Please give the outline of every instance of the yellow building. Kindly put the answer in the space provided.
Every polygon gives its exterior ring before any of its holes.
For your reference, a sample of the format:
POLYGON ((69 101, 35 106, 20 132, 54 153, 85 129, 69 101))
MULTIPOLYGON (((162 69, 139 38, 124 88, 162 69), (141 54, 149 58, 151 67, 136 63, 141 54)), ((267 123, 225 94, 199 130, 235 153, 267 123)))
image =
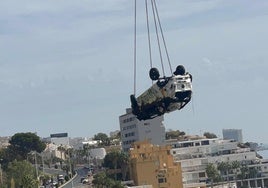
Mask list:
POLYGON ((135 185, 151 185, 155 188, 183 188, 182 179, 182 175, 180 163, 174 163, 173 158, 170 152, 171 146, 158 146, 150 144, 147 140, 142 142, 135 142, 133 146, 130 150, 130 175, 135 185))

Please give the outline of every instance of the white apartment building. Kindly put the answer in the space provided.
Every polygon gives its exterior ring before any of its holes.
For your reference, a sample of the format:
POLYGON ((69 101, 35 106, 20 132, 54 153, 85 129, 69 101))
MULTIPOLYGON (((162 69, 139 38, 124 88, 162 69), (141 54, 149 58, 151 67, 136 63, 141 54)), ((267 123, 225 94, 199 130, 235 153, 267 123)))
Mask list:
POLYGON ((97 146, 98 142, 99 141, 93 140, 90 138, 82 137, 78 137, 76 138, 71 138, 70 141, 70 146, 76 150, 83 150, 83 149, 85 145, 92 146, 97 146))
POLYGON ((234 140, 240 143, 243 143, 242 129, 224 129, 222 130, 223 138, 223 139, 232 140, 234 140))
POLYGON ((217 164, 221 162, 227 162, 237 161, 246 163, 251 165, 252 163, 256 161, 256 153, 249 150, 249 148, 238 148, 237 146, 238 142, 235 142, 231 140, 224 140, 216 138, 214 139, 204 139, 185 141, 169 141, 173 148, 171 152, 174 157, 174 160, 181 163, 184 187, 191 187, 191 185, 197 184, 201 182, 205 183, 207 179, 206 172, 206 168, 209 163, 217 164))
POLYGON ((169 144, 172 145, 173 151, 175 157, 178 156, 181 158, 185 155, 187 155, 191 154, 195 158, 210 155, 214 155, 229 154, 237 150, 237 142, 232 141, 228 140, 214 139, 197 139, 199 140, 179 141, 169 141, 169 144))
POLYGON ((50 135, 51 143, 55 144, 56 145, 60 146, 60 145, 68 147, 70 146, 70 138, 68 137, 68 133, 55 133, 57 134, 52 134, 50 135))
POLYGON ((163 124, 163 120, 164 120, 163 116, 156 117, 156 118, 143 121, 144 120, 140 121, 132 114, 132 110, 129 108, 130 109, 126 109, 126 114, 119 116, 122 145, 122 147, 123 151, 127 152, 131 146, 131 144, 137 141, 142 141, 147 140, 151 143, 155 145, 161 145, 165 144, 165 128, 163 124))

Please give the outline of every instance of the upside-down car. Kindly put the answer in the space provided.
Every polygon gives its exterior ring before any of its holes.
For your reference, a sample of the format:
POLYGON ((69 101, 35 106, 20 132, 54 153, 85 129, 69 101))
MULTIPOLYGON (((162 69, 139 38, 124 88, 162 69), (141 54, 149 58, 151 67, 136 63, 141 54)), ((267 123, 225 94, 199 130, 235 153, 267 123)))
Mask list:
POLYGON ((173 111, 182 109, 191 99, 192 93, 192 75, 185 71, 185 69, 182 65, 178 65, 174 73, 169 77, 161 77, 157 68, 151 68, 149 73, 150 77, 154 82, 152 86, 139 96, 137 98, 133 95, 130 96, 131 101, 132 113, 136 115, 137 119, 142 120, 152 119, 156 117, 173 111))

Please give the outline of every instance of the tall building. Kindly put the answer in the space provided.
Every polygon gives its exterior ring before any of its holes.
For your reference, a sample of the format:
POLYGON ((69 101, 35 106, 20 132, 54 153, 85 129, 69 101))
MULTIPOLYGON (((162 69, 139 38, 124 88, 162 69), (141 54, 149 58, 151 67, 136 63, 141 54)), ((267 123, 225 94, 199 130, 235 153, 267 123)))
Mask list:
POLYGON ((50 136, 51 142, 52 143, 59 146, 61 145, 64 146, 70 146, 70 138, 68 137, 68 133, 59 133, 55 134, 51 134, 50 136))
POLYGON ((223 135, 223 139, 232 140, 239 142, 239 143, 243 143, 242 130, 243 129, 223 129, 222 131, 223 135))
POLYGON ((126 109, 126 114, 119 116, 122 145, 122 147, 123 151, 127 152, 131 146, 131 144, 137 141, 142 141, 147 140, 151 143, 157 145, 164 145, 165 143, 165 128, 163 124, 163 116, 156 117, 156 118, 143 121, 139 121, 132 113, 132 109, 126 109))
POLYGON ((182 179, 182 175, 180 163, 174 163, 172 154, 170 152, 172 146, 158 146, 150 144, 147 140, 142 142, 135 142, 133 146, 129 151, 130 155, 130 173, 131 178, 134 182, 134 184, 138 186, 145 185, 152 185, 152 187, 171 188, 183 188, 182 179))

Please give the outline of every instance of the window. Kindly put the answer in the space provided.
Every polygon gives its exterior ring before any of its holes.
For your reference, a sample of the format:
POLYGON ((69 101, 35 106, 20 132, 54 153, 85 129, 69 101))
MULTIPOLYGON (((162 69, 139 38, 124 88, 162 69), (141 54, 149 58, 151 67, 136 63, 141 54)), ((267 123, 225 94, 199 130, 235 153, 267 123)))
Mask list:
POLYGON ((141 153, 140 156, 141 158, 145 158, 146 154, 145 156, 145 153, 141 153))
POLYGON ((131 118, 124 119, 123 122, 124 123, 130 122, 134 120, 134 117, 129 117, 131 118))
POLYGON ((158 183, 166 183, 166 178, 159 178, 158 181, 158 183))
POLYGON ((205 172, 200 172, 199 175, 200 178, 205 177, 206 177, 206 176, 205 172))
POLYGON ((183 143, 183 147, 189 147, 193 146, 193 142, 186 142, 188 143, 183 143))
POLYGON ((205 141, 201 141, 201 145, 209 145, 209 140, 203 140, 205 141))
POLYGON ((130 137, 135 135, 135 132, 132 132, 125 134, 125 137, 130 137))

